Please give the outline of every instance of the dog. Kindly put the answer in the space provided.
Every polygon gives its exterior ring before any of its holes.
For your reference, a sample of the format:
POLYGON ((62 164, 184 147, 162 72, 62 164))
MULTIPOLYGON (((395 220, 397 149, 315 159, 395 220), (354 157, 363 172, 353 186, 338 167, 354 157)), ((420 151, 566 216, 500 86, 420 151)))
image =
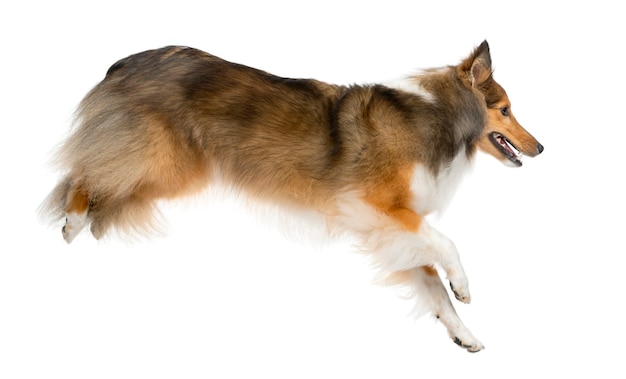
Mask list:
POLYGON ((66 220, 61 233, 69 244, 87 224, 96 239, 113 230, 135 233, 151 229, 157 200, 176 198, 198 192, 217 179, 256 200, 278 205, 284 209, 313 210, 325 219, 329 230, 354 235, 361 250, 367 252, 390 284, 407 286, 420 304, 446 327, 453 342, 473 353, 485 348, 458 317, 439 274, 445 275, 457 300, 470 303, 468 280, 453 242, 429 224, 424 217, 445 207, 479 149, 512 167, 522 166, 521 155, 534 157, 543 151, 543 146, 515 120, 507 93, 493 78, 489 45, 485 40, 457 65, 430 69, 384 84, 341 86, 310 79, 285 78, 224 60, 191 47, 171 46, 132 55, 113 64, 102 81, 85 96, 78 108, 72 132, 59 149, 56 161, 65 174, 42 205, 42 212, 54 221, 66 220))

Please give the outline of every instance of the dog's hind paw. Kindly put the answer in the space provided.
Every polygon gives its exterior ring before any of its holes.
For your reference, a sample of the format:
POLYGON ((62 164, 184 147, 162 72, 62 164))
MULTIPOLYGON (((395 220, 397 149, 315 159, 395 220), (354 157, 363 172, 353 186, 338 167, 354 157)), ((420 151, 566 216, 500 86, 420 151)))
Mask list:
POLYGON ((62 229, 62 234, 64 239, 67 243, 71 243, 76 236, 85 226, 88 222, 87 217, 87 213, 86 211, 80 214, 76 213, 70 213, 66 214, 66 222, 62 229))

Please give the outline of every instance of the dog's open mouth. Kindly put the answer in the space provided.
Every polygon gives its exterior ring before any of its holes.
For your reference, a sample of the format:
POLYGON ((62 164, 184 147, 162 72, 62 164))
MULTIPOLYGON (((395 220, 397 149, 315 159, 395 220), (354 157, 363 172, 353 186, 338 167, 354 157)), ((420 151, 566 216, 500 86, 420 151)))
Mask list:
POLYGON ((490 139, 493 144, 497 148, 513 163, 518 166, 522 166, 522 154, 506 137, 501 134, 493 131, 490 135, 490 139))

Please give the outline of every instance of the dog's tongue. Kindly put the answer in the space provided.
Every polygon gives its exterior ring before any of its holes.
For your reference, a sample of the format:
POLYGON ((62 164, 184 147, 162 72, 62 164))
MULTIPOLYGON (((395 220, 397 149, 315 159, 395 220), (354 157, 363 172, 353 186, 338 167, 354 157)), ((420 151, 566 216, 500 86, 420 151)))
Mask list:
POLYGON ((503 136, 499 134, 496 138, 499 144, 510 156, 515 158, 518 159, 520 158, 520 154, 518 150, 503 136))

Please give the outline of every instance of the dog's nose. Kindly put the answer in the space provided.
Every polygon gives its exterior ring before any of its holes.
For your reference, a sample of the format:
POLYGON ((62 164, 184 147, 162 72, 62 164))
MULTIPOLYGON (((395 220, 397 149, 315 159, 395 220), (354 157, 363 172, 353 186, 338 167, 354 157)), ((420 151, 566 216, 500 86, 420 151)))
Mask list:
POLYGON ((542 153, 544 149, 543 144, 542 146, 539 142, 537 145, 538 154, 541 154, 542 153))

